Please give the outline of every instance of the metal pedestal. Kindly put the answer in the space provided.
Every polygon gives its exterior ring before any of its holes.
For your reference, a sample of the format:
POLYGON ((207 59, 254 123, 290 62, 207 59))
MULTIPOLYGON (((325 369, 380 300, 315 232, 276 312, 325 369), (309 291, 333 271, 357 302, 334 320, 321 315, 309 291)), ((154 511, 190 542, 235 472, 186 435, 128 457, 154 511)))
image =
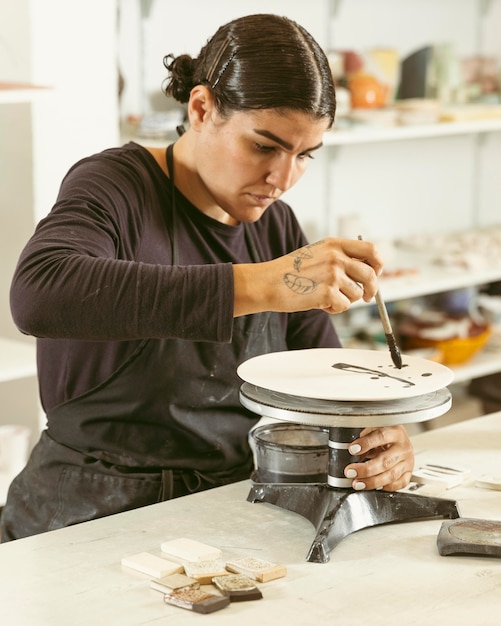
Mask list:
POLYGON ((329 552, 346 536, 360 529, 391 522, 398 522, 437 517, 454 519, 460 517, 457 503, 452 500, 415 495, 401 492, 386 492, 377 490, 360 492, 349 489, 333 488, 326 484, 278 484, 254 482, 247 498, 249 502, 266 502, 297 513, 309 520, 316 529, 316 535, 306 557, 306 561, 321 563, 329 561, 329 552))
POLYGON ((356 491, 351 488, 351 481, 345 478, 343 471, 347 463, 356 461, 347 451, 348 444, 356 438, 363 427, 370 425, 384 426, 429 420, 445 413, 451 406, 451 394, 447 389, 410 399, 387 402, 374 402, 352 403, 317 400, 280 394, 244 383, 239 391, 242 405, 259 415, 292 422, 329 427, 329 465, 327 483, 267 483, 259 481, 259 467, 253 477, 253 484, 247 499, 252 502, 266 502, 297 513, 309 520, 316 528, 316 536, 306 557, 306 561, 324 563, 328 561, 330 552, 344 537, 358 530, 380 524, 438 517, 454 519, 460 517, 457 503, 453 500, 415 495, 404 492, 387 492, 378 490, 356 491))

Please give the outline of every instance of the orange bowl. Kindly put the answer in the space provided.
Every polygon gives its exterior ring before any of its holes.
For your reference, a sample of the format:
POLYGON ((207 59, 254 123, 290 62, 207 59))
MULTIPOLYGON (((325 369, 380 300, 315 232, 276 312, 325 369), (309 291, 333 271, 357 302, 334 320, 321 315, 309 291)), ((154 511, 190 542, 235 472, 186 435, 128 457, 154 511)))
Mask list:
POLYGON ((389 90, 387 85, 380 82, 373 76, 360 72, 351 76, 348 80, 348 86, 350 93, 352 108, 379 108, 384 107, 387 103, 389 90))
POLYGON ((465 363, 475 355, 478 351, 482 349, 490 337, 492 332, 489 325, 484 330, 477 334, 469 337, 454 338, 443 340, 437 340, 427 339, 417 336, 410 336, 406 338, 406 346, 409 348, 427 348, 431 347, 439 350, 441 354, 441 362, 445 365, 459 365, 465 363))

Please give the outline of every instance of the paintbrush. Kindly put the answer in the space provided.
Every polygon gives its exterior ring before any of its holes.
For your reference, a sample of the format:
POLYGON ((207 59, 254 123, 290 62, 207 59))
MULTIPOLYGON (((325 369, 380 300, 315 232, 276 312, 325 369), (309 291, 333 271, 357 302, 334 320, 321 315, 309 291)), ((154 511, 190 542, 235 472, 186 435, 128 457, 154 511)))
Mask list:
MULTIPOLYGON (((378 289, 375 298, 378 311, 382 324, 393 364, 400 370, 402 367, 402 359, 400 351, 397 345, 385 304, 379 289, 378 289)), ((362 240, 362 236, 360 234, 357 239, 362 240)))

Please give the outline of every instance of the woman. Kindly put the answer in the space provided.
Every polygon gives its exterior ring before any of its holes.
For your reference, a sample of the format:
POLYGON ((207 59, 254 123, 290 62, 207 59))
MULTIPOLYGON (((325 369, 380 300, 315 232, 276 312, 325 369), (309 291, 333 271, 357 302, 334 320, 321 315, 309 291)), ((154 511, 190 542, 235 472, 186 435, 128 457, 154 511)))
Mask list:
MULTIPOLYGON (((326 239, 309 246, 290 208, 278 198, 300 178, 335 118, 335 93, 326 57, 309 33, 288 18, 254 14, 222 26, 194 59, 187 55, 164 59, 169 74, 164 91, 188 106, 189 129, 169 149, 146 149, 132 142, 82 160, 64 178, 55 207, 39 225, 22 254, 10 289, 13 317, 21 331, 37 336, 39 383, 48 424, 22 473, 13 481, 1 519, 3 541, 38 533, 249 477, 253 462, 246 435, 258 418, 239 405, 237 365, 255 355, 287 349, 340 346, 328 314, 345 311, 355 299, 372 299, 383 264, 370 242, 326 239)), ((367 462, 347 465, 346 472, 357 488, 396 490, 408 484, 413 466, 413 450, 402 427, 367 430, 353 444, 367 462)))

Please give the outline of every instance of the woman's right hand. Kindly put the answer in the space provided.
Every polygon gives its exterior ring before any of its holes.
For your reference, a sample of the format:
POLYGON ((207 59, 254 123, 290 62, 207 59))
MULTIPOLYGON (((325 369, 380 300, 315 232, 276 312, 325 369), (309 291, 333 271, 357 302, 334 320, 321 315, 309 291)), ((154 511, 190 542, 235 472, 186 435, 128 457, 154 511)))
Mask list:
POLYGON ((264 311, 293 312, 314 309, 321 309, 333 314, 347 310, 352 303, 362 298, 368 303, 378 291, 378 277, 382 272, 383 264, 374 244, 367 241, 327 238, 315 243, 307 245, 291 253, 268 262, 253 264, 234 264, 235 301, 234 317, 264 311))

